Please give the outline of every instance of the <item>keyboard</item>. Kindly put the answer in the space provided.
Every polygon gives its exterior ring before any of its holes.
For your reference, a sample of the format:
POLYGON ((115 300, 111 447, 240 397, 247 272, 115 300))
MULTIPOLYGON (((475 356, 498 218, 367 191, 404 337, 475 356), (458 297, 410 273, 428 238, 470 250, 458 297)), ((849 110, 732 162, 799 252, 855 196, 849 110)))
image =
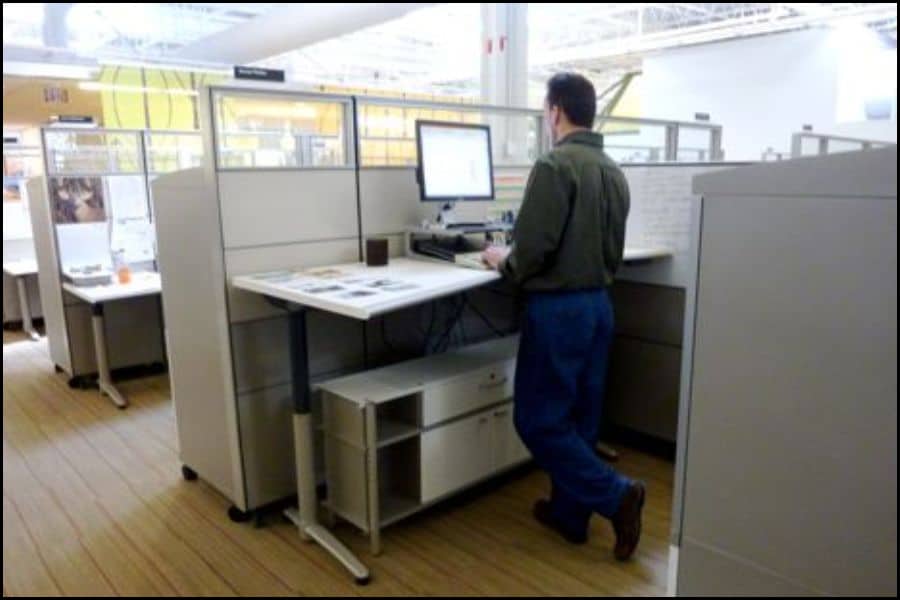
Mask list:
POLYGON ((490 269, 483 261, 481 257, 482 252, 459 253, 455 255, 454 260, 455 264, 463 267, 484 270, 490 269))
POLYGON ((482 228, 487 226, 489 224, 482 222, 457 222, 444 225, 448 229, 454 229, 477 228, 482 228))

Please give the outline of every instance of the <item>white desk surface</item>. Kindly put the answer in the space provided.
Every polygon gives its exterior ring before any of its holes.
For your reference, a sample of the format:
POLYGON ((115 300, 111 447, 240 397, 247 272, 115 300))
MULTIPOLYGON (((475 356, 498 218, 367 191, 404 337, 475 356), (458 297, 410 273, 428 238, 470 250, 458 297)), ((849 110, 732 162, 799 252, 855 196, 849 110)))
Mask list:
MULTIPOLYGON (((369 267, 362 262, 294 270, 287 269, 232 277, 231 283, 236 288, 361 320, 367 320, 375 316, 477 287, 501 279, 499 272, 464 268, 452 264, 408 258, 392 258, 387 266, 369 267)), ((672 253, 666 249, 626 249, 625 261, 669 257, 672 253)))
POLYGON ((5 273, 13 277, 25 276, 26 275, 37 274, 38 270, 36 260, 16 260, 16 261, 3 262, 3 269, 5 273))
POLYGON ((76 286, 71 283, 64 283, 63 288, 68 292, 90 304, 94 304, 142 296, 152 295, 161 293, 161 285, 160 274, 153 272, 132 273, 131 283, 124 284, 114 283, 106 285, 90 286, 76 286))
POLYGON ((375 316, 476 287, 499 279, 500 275, 493 271, 462 268, 458 266, 405 258, 392 258, 387 266, 369 267, 362 263, 353 263, 304 269, 295 271, 284 270, 233 277, 232 284, 237 288, 361 320, 367 320, 375 316))

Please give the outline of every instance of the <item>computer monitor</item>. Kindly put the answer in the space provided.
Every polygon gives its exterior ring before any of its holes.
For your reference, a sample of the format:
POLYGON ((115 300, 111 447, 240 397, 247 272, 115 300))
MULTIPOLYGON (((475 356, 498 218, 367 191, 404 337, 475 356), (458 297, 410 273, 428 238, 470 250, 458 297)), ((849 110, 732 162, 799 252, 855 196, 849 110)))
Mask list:
POLYGON ((490 131, 486 125, 416 120, 416 134, 418 150, 418 176, 421 201, 452 202, 462 200, 494 200, 494 191, 490 131))

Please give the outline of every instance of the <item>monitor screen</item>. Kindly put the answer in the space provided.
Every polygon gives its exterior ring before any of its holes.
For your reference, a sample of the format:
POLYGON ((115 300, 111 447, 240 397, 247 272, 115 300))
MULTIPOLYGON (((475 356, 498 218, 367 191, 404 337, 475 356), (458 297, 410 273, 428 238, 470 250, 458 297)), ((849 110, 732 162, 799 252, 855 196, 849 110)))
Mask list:
POLYGON ((475 200, 492 200, 494 196, 491 155, 490 132, 488 126, 445 122, 417 121, 416 126, 419 160, 419 174, 422 201, 475 200))

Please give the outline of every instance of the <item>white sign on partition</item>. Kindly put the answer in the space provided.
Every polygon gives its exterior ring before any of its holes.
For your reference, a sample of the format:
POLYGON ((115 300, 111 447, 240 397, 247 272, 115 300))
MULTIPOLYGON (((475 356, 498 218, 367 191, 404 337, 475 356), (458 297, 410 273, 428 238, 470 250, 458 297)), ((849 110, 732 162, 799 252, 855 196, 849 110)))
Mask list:
POLYGON ((111 176, 106 178, 107 194, 111 208, 112 218, 117 221, 129 219, 148 219, 148 206, 145 183, 143 176, 111 176))
POLYGON ((626 171, 632 202, 626 230, 626 246, 639 247, 664 248, 676 252, 689 251, 691 243, 692 203, 696 200, 691 188, 694 175, 708 171, 710 167, 677 167, 655 166, 651 167, 628 167, 626 171))
POLYGON ((109 240, 109 224, 104 221, 93 223, 61 224, 56 226, 57 241, 60 260, 63 269, 67 270, 73 267, 79 267, 93 265, 100 265, 109 269, 112 267, 109 240))
POLYGON ((147 218, 113 222, 110 245, 113 251, 124 250, 124 261, 131 263, 146 262, 155 260, 155 233, 151 222, 147 218))

